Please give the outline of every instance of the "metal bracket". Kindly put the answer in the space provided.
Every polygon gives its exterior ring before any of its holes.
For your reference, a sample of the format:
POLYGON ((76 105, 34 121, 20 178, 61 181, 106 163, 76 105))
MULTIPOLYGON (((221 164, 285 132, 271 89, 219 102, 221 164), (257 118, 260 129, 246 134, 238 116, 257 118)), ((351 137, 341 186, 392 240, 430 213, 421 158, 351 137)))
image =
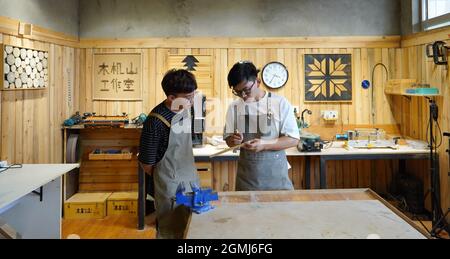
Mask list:
POLYGON ((40 199, 40 202, 44 201, 43 200, 43 186, 41 186, 40 189, 39 193, 38 191, 34 191, 31 193, 38 195, 39 195, 40 199))

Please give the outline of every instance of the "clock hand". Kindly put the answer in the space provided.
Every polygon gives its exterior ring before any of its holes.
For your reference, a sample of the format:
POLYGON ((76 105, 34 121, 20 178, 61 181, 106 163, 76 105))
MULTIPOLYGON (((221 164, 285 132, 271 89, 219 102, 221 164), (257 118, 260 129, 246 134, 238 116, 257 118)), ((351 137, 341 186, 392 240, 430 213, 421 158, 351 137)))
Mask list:
POLYGON ((275 78, 276 74, 274 74, 270 82, 271 84, 274 78, 275 78))

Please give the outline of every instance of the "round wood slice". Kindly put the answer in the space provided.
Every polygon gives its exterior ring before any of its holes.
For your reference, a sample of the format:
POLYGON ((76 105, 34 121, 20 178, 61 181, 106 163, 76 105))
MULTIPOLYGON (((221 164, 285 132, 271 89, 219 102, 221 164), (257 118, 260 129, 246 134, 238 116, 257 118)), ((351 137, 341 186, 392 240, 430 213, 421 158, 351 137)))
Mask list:
POLYGON ((14 74, 16 79, 20 78, 20 73, 19 75, 18 71, 14 72, 14 74))
POLYGON ((15 76, 14 72, 9 72, 7 75, 7 80, 10 84, 15 82, 15 76))
POLYGON ((14 83, 10 83, 9 86, 10 89, 15 89, 16 88, 14 83))
POLYGON ((27 84, 22 84, 22 88, 26 88, 24 89, 28 88, 28 85, 27 84))
POLYGON ((24 60, 22 60, 21 65, 22 68, 25 68, 27 65, 24 60))
POLYGON ((22 83, 26 83, 28 79, 28 77, 26 73, 22 73, 20 76, 20 80, 21 78, 22 83))
POLYGON ((44 78, 45 74, 44 71, 41 71, 40 74, 41 78, 44 78))
POLYGON ((33 69, 34 68, 36 67, 36 63, 34 59, 32 59, 34 58, 30 59, 30 65, 33 69))
POLYGON ((47 76, 49 75, 44 75, 44 81, 47 82, 48 82, 49 77, 47 76))
POLYGON ((27 84, 29 88, 32 88, 33 84, 33 80, 29 77, 27 80, 27 84))
POLYGON ((21 49, 20 52, 20 56, 23 61, 26 57, 27 55, 27 53, 26 49, 21 49))
POLYGON ((10 64, 9 66, 6 62, 4 65, 4 74, 8 74, 10 71, 10 64))
POLYGON ((16 58, 20 56, 20 49, 19 48, 14 48, 13 51, 14 58, 15 56, 16 58))
POLYGON ((43 52, 40 52, 39 51, 38 56, 41 61, 44 57, 44 53, 43 52))
POLYGON ((16 57, 15 62, 16 67, 20 67, 21 65, 21 61, 23 61, 19 58, 17 58, 16 57))
POLYGON ((44 54, 44 58, 46 58, 46 60, 49 56, 48 52, 45 52, 44 54))
POLYGON ((40 78, 39 81, 39 87, 44 87, 45 86, 45 82, 43 78, 40 78))
POLYGON ((15 80, 15 84, 17 88, 22 88, 22 82, 20 78, 19 78, 15 80))
POLYGON ((31 50, 27 50, 27 57, 31 59, 32 57, 33 59, 33 51, 31 50))
POLYGON ((5 50, 7 54, 11 54, 13 51, 13 47, 11 46, 5 46, 5 50))
POLYGON ((26 57, 24 61, 26 65, 29 65, 30 64, 30 60, 27 56, 27 59, 26 57))
POLYGON ((33 82, 33 86, 34 88, 38 88, 39 86, 39 80, 38 79, 34 79, 33 82))
POLYGON ((34 58, 38 57, 38 52, 37 51, 33 51, 33 56, 34 58))
POLYGON ((43 59, 42 62, 43 67, 46 68, 48 67, 48 60, 47 59, 43 59))
POLYGON ((3 87, 7 89, 9 89, 9 82, 6 80, 4 80, 4 84, 3 87))
POLYGON ((16 72, 17 71, 17 67, 15 65, 11 65, 13 66, 10 66, 10 72, 16 72))
POLYGON ((32 73, 32 69, 31 66, 26 66, 25 71, 27 75, 30 75, 32 73))
POLYGON ((36 76, 36 74, 32 72, 30 75, 30 78, 34 80, 36 76))
POLYGON ((15 61, 15 57, 11 54, 9 54, 6 58, 7 64, 12 65, 14 65, 15 61))
POLYGON ((40 62, 40 61, 39 57, 36 57, 35 60, 36 64, 40 62))
POLYGON ((41 72, 43 70, 43 66, 41 62, 37 63, 36 67, 39 72, 41 72))
POLYGON ((22 74, 24 72, 22 67, 21 66, 17 68, 17 72, 20 74, 22 74))

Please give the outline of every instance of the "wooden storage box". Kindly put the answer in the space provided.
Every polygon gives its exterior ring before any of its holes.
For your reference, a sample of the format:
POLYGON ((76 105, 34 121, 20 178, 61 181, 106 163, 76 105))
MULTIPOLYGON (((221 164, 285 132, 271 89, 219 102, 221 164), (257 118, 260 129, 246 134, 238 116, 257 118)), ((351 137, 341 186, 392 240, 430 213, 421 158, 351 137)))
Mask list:
POLYGON ((107 202, 107 212, 108 216, 115 215, 129 215, 136 216, 138 207, 137 204, 138 196, 138 192, 114 192, 108 197, 107 202))
POLYGON ((106 202, 111 193, 78 193, 73 196, 65 202, 64 207, 64 219, 103 219, 106 215, 106 202))
POLYGON ((98 154, 90 153, 89 156, 89 160, 131 160, 133 154, 131 153, 110 154, 98 154))

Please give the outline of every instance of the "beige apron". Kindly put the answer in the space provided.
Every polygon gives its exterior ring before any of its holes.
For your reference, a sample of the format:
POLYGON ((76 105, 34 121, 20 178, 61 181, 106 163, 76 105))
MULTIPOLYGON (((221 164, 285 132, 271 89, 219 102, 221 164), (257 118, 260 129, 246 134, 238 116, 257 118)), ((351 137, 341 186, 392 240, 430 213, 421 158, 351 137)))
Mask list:
POLYGON ((149 115, 159 119, 165 123, 170 129, 168 148, 160 162, 156 165, 154 173, 155 191, 155 203, 158 226, 157 238, 174 238, 179 239, 183 238, 188 219, 190 214, 190 210, 183 206, 177 206, 173 201, 179 184, 183 181, 186 188, 186 192, 191 192, 190 186, 190 182, 199 184, 199 180, 195 164, 192 147, 191 122, 188 110, 184 110, 173 117, 171 126, 163 117, 156 114, 149 115))
MULTIPOLYGON (((236 191, 272 190, 294 190, 293 185, 288 175, 288 163, 285 151, 264 151, 256 153, 241 148, 236 179, 236 191)), ((257 122, 257 133, 248 133, 250 117, 247 106, 244 117, 245 122, 244 141, 252 140, 256 138, 260 139, 266 137, 279 138, 279 130, 276 126, 271 110, 271 93, 268 93, 268 101, 267 114, 259 114, 259 107, 256 120, 257 122)))

